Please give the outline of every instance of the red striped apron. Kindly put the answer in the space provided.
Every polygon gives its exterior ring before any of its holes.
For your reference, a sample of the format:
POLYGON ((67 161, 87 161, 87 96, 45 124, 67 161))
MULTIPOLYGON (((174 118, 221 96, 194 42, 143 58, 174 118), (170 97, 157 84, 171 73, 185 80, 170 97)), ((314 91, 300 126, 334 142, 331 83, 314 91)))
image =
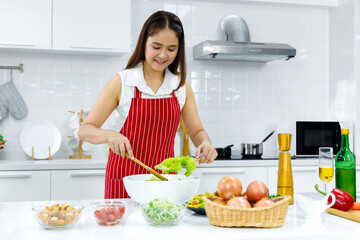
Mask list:
MULTIPOLYGON (((155 165, 159 164, 165 159, 169 157, 174 157, 174 139, 180 120, 181 113, 179 103, 176 95, 172 92, 172 97, 166 98, 161 98, 149 99, 141 98, 141 93, 135 86, 134 94, 134 98, 132 98, 129 113, 124 125, 120 131, 120 133, 128 138, 132 148, 134 156, 145 164, 153 168, 155 165)), ((124 186, 122 178, 126 176, 138 174, 148 174, 147 170, 126 157, 124 158, 116 154, 110 148, 106 171, 105 184, 105 199, 120 198, 129 198, 124 186)))

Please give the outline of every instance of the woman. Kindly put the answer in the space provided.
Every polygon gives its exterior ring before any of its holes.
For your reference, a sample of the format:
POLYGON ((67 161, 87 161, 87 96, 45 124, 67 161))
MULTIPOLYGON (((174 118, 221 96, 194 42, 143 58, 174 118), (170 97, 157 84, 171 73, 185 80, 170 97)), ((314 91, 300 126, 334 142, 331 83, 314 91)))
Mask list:
POLYGON ((128 197, 123 184, 122 178, 129 175, 140 174, 146 174, 146 170, 126 157, 126 153, 130 158, 136 157, 151 167, 161 163, 164 159, 174 156, 174 140, 181 116, 187 128, 191 139, 196 147, 196 157, 200 157, 200 163, 210 163, 216 158, 217 154, 199 119, 193 92, 189 83, 186 79, 185 52, 184 47, 184 33, 182 24, 178 17, 170 12, 159 11, 149 16, 142 29, 136 47, 125 69, 112 77, 104 87, 89 114, 80 128, 78 134, 80 139, 94 144, 108 143, 110 147, 105 180, 105 198, 124 198, 128 197), (99 129, 115 108, 119 112, 121 132, 99 129))

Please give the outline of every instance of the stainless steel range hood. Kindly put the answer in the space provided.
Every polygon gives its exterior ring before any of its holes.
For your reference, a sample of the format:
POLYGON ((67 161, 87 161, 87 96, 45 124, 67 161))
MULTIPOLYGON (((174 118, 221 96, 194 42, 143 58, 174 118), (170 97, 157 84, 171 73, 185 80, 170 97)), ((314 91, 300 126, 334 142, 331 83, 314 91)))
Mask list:
POLYGON ((207 40, 198 44, 193 47, 193 58, 200 60, 222 60, 239 61, 262 62, 266 62, 276 60, 288 60, 296 56, 296 49, 287 44, 281 43, 260 43, 250 42, 250 36, 248 27, 244 19, 235 15, 229 15, 222 19, 221 24, 221 29, 226 35, 226 40, 222 41, 217 41, 207 40))
POLYGON ((222 60, 243 61, 262 62, 266 62, 274 60, 287 60, 296 56, 296 49, 287 44, 265 43, 244 42, 224 41, 212 41, 208 40, 198 44, 193 47, 193 55, 194 59, 203 60, 222 60))

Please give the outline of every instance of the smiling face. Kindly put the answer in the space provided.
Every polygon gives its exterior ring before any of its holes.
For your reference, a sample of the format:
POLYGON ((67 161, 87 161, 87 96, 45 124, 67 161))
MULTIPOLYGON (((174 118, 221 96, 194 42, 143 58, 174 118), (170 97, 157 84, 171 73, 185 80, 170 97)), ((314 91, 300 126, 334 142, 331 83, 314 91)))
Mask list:
POLYGON ((145 47, 145 64, 147 64, 156 71, 163 71, 173 62, 177 55, 179 43, 179 41, 174 31, 170 29, 166 28, 167 29, 163 29, 148 37, 145 47))

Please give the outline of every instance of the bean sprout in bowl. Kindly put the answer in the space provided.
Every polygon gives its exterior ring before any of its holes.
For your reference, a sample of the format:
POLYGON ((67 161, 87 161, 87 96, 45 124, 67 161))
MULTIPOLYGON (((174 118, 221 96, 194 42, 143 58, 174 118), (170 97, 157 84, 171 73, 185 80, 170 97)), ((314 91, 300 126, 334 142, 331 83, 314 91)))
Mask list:
POLYGON ((186 177, 185 175, 163 175, 170 181, 148 181, 152 178, 153 174, 143 174, 141 175, 134 175, 128 176, 123 178, 125 188, 129 196, 135 201, 139 203, 147 203, 156 198, 168 197, 178 202, 185 202, 192 198, 196 193, 200 183, 200 178, 193 176, 186 177))
POLYGON ((186 205, 182 203, 178 203, 169 198, 159 198, 153 200, 146 204, 142 204, 139 206, 142 214, 145 220, 151 225, 163 225, 170 226, 178 224, 184 216, 186 212, 186 205))

